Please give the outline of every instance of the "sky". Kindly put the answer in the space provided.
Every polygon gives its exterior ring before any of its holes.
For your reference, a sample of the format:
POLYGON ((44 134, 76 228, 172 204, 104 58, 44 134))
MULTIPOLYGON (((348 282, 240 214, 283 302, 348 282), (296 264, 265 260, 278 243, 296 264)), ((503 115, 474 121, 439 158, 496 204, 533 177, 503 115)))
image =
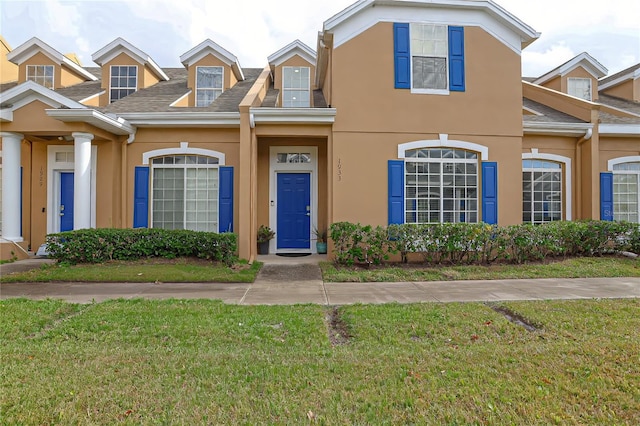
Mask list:
MULTIPOLYGON (((268 56, 297 38, 315 50, 318 31, 322 30, 323 22, 353 3, 354 0, 50 0, 0 0, 0 33, 13 48, 36 36, 62 53, 76 53, 84 66, 95 66, 90 55, 120 36, 147 54, 162 67, 180 67, 179 56, 206 39, 211 39, 239 58, 240 66, 261 68, 266 65, 268 56)), ((585 50, 609 70, 609 76, 640 61, 640 0, 496 0, 500 5, 540 33, 541 37, 522 52, 523 76, 540 76, 585 50)))

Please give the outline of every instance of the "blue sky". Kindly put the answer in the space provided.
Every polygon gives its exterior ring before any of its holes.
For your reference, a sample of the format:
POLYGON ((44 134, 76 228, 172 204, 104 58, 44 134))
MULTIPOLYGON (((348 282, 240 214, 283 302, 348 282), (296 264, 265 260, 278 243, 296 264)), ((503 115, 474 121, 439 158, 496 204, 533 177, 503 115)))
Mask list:
MULTIPOLYGON (((242 67, 264 67, 267 56, 298 38, 315 50, 317 34, 324 21, 351 4, 356 0, 235 0, 225 2, 208 0, 0 0, 0 31, 13 48, 36 36, 63 53, 73 52, 79 55, 84 66, 93 66, 90 55, 117 37, 122 37, 148 54, 162 67, 180 67, 179 56, 205 39, 210 38, 237 56, 242 67)), ((640 62, 640 0, 608 0, 604 2, 589 0, 497 0, 500 5, 543 35, 523 52, 523 76, 539 76, 586 50, 613 73, 640 62)))

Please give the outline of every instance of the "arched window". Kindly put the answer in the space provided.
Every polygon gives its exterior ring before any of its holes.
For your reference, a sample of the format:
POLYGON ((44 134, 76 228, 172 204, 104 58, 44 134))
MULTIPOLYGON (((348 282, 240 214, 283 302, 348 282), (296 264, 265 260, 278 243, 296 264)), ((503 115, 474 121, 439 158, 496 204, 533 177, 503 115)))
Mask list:
POLYGON ((219 164, 219 158, 202 155, 178 154, 155 157, 151 158, 151 223, 153 228, 176 229, 186 229, 200 231, 218 232, 219 164))
POLYGON ((629 161, 625 162, 615 162, 609 166, 613 173, 613 186, 614 220, 619 221, 627 221, 636 223, 640 223, 640 210, 639 206, 640 194, 640 161, 629 161))
POLYGON ((479 161, 477 152, 449 147, 423 147, 404 150, 405 166, 405 223, 416 223, 466 222, 475 223, 479 221, 478 206, 479 202, 478 177, 479 161))

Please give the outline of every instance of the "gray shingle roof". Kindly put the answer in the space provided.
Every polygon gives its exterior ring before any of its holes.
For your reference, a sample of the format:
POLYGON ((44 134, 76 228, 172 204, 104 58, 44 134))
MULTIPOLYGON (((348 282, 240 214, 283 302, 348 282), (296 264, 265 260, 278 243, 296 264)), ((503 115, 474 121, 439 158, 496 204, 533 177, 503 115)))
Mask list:
POLYGON ((270 88, 269 88, 261 105, 261 107, 269 107, 271 108, 276 107, 277 101, 279 94, 279 90, 275 89, 272 84, 270 88))
POLYGON ((14 87, 18 85, 18 83, 16 82, 8 82, 10 83, 6 83, 0 84, 0 93, 1 93, 14 87))
POLYGON ((599 93, 598 103, 629 111, 629 112, 640 115, 640 102, 636 102, 612 96, 599 93))
POLYGON ((600 111, 599 116, 601 123, 608 124, 640 124, 640 117, 635 118, 633 117, 623 117, 608 113, 609 112, 600 111))
POLYGON ((164 68, 165 73, 170 77, 170 81, 162 81, 148 88, 143 89, 100 109, 106 113, 156 112, 238 112, 240 103, 263 70, 259 68, 250 68, 242 69, 246 80, 236 83, 231 89, 224 91, 209 107, 171 107, 170 105, 189 91, 187 84, 187 70, 182 68, 164 68))
POLYGON ((547 106, 529 99, 527 98, 523 98, 523 106, 543 115, 531 115, 527 114, 523 115, 523 120, 526 122, 536 122, 559 123, 584 123, 586 122, 577 118, 559 111, 547 106))
POLYGON ((600 85, 607 83, 635 70, 640 69, 640 63, 638 63, 617 73, 602 79, 598 81, 600 85))
POLYGON ((60 94, 66 97, 75 101, 80 101, 86 98, 99 93, 102 91, 101 85, 101 81, 90 81, 63 88, 56 89, 55 91, 60 94))

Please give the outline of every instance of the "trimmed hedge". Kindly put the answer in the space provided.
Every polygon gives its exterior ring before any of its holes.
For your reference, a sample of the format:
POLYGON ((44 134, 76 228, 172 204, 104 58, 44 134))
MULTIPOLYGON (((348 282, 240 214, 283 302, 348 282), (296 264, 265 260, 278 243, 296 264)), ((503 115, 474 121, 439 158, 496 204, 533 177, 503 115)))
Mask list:
POLYGON ((334 242, 334 254, 337 263, 351 265, 356 263, 379 264, 388 259, 393 254, 399 254, 402 262, 408 262, 410 256, 420 258, 424 264, 489 264, 497 261, 519 264, 531 261, 540 261, 547 258, 577 256, 597 256, 616 251, 630 251, 640 254, 640 225, 626 222, 592 221, 560 221, 537 225, 525 224, 501 227, 484 224, 453 223, 431 224, 413 224, 391 225, 386 228, 342 222, 332 224, 330 228, 331 237, 334 242))
POLYGON ((134 229, 120 229, 103 228, 99 229, 86 229, 47 235, 46 242, 50 257, 58 261, 72 264, 85 263, 99 263, 111 260, 134 260, 143 258, 158 257, 162 258, 195 257, 218 261, 230 265, 236 261, 237 235, 230 233, 217 233, 180 230, 148 229, 144 228, 134 229))

